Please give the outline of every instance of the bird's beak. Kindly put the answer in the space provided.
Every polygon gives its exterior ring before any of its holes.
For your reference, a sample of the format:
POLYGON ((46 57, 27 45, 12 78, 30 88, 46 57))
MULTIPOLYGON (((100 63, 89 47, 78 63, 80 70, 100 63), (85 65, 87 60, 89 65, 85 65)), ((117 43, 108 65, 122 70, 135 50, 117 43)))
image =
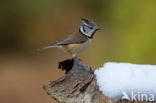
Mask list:
POLYGON ((102 29, 98 27, 96 30, 100 30, 102 29))

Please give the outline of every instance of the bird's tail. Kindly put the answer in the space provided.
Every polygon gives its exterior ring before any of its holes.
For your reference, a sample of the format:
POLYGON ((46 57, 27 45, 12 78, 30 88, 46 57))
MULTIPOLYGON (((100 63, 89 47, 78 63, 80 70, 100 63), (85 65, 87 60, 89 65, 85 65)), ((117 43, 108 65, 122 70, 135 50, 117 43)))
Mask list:
POLYGON ((37 49, 37 51, 40 51, 51 48, 58 48, 58 45, 47 45, 49 46, 45 46, 37 49))

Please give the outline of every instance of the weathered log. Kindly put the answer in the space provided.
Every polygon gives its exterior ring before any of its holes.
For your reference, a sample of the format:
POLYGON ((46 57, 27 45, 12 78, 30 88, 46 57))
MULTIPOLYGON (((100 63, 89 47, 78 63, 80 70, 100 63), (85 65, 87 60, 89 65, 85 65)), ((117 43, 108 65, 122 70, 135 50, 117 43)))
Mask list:
MULTIPOLYGON (((58 80, 49 82, 49 84, 43 87, 46 92, 59 103, 139 103, 137 102, 122 100, 116 101, 105 96, 102 93, 97 85, 96 79, 94 74, 94 70, 91 68, 82 64, 80 60, 77 58, 73 58, 75 59, 69 59, 59 63, 59 68, 66 71, 66 75, 58 80)), ((138 102, 141 103, 147 103, 145 102, 138 102)))

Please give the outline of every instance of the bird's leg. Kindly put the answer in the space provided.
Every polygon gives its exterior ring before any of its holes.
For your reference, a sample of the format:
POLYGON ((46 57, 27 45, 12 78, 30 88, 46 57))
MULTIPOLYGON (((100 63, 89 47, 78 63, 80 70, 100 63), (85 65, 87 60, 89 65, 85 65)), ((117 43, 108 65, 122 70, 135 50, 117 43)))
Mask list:
POLYGON ((72 55, 72 58, 75 58, 76 56, 76 54, 74 52, 72 55))
POLYGON ((78 58, 76 54, 72 54, 72 59, 75 60, 81 61, 81 59, 79 57, 78 58))

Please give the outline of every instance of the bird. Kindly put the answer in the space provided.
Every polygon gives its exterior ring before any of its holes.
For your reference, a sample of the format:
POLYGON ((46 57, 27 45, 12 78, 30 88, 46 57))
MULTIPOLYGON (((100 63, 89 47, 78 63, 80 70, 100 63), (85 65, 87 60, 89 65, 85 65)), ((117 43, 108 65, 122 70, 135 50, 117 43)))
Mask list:
POLYGON ((81 18, 81 20, 83 24, 81 25, 80 26, 78 30, 65 38, 59 41, 55 42, 51 44, 38 49, 38 51, 44 50, 50 48, 56 48, 60 49, 69 54, 73 57, 76 57, 78 53, 79 53, 86 49, 91 44, 93 37, 93 36, 97 30, 101 30, 100 29, 95 23, 95 22, 88 20, 90 19, 81 18))

